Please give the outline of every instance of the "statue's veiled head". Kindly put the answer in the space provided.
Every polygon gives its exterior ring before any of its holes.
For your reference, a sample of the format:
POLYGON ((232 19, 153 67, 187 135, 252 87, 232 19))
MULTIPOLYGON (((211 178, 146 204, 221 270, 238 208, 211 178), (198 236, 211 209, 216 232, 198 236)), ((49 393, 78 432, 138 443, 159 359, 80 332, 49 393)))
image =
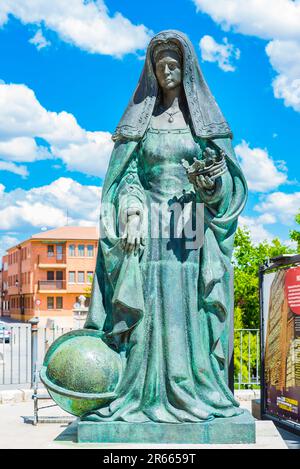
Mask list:
POLYGON ((231 137, 231 131, 206 83, 199 65, 197 56, 193 47, 186 35, 178 31, 168 30, 158 34, 151 39, 147 51, 144 67, 136 89, 121 119, 113 136, 113 140, 134 140, 139 141, 145 134, 155 107, 161 89, 166 90, 181 86, 186 98, 193 133, 198 137, 209 138, 231 137))

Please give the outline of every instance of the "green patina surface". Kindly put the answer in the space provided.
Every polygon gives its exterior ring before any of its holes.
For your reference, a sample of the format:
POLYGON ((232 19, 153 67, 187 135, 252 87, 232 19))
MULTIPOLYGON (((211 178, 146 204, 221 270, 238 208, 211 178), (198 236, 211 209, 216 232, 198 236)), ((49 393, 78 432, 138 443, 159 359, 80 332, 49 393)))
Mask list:
POLYGON ((41 378, 55 402, 62 408, 73 415, 82 416, 86 413, 106 405, 116 397, 115 391, 121 377, 121 361, 119 355, 113 351, 103 342, 98 332, 90 330, 80 330, 66 334, 53 343, 45 358, 44 365, 41 371, 41 378))
POLYGON ((96 393, 113 392, 118 381, 118 365, 116 356, 111 350, 107 348, 103 342, 96 337, 86 336, 88 337, 81 336, 79 337, 74 337, 64 343, 54 352, 48 365, 47 373, 52 382, 69 390, 84 393, 96 393))
POLYGON ((228 387, 229 335, 233 302, 231 257, 238 218, 245 204, 247 193, 247 185, 233 149, 230 132, 202 76, 194 50, 186 37, 178 32, 168 31, 151 40, 139 88, 139 100, 133 100, 125 114, 123 131, 132 133, 136 122, 137 139, 123 138, 115 144, 102 192, 101 217, 101 233, 90 307, 85 330, 62 337, 51 347, 45 359, 42 377, 57 403, 70 412, 83 417, 78 427, 79 442, 229 443, 253 443, 255 436, 254 422, 250 415, 242 410, 228 387), (157 129, 151 120, 157 92, 157 86, 152 60, 155 41, 166 41, 175 37, 184 57, 182 75, 188 116, 185 128, 157 129), (170 214, 175 201, 188 205, 188 216, 194 227, 199 205, 203 208, 198 231, 202 233, 201 242, 190 246, 191 237, 182 230, 178 238, 176 217, 169 215, 168 229, 153 236, 151 229, 154 225, 153 206, 168 207, 170 214), (180 161, 204 160, 208 150, 224 156, 225 171, 217 177, 212 189, 194 187, 180 161), (125 250, 122 241, 121 221, 131 212, 142 214, 145 245, 136 255, 125 250), (120 373, 121 355, 124 371, 120 373), (113 223, 115 213, 121 216, 113 223))
POLYGON ((168 444, 252 444, 256 442, 255 429, 255 422, 252 416, 246 410, 245 413, 239 416, 226 419, 215 419, 209 422, 197 423, 168 424, 151 422, 149 423, 138 423, 132 424, 124 422, 103 422, 99 423, 87 422, 78 422, 78 443, 155 443, 159 444, 163 443, 168 444))
POLYGON ((54 401, 64 410, 69 413, 78 417, 80 417, 87 413, 100 408, 107 404, 113 399, 103 398, 85 399, 84 396, 77 398, 69 396, 68 397, 59 393, 52 391, 49 389, 49 393, 54 401))

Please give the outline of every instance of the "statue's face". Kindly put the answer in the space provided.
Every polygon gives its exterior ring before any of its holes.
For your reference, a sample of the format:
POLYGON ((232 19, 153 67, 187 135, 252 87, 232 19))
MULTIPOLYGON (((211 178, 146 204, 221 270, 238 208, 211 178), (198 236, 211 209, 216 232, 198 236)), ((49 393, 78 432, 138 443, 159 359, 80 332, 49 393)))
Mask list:
POLYGON ((158 82, 160 86, 163 90, 170 90, 175 88, 181 85, 182 81, 182 72, 180 58, 176 52, 176 51, 167 49, 159 53, 156 63, 156 75, 158 82))

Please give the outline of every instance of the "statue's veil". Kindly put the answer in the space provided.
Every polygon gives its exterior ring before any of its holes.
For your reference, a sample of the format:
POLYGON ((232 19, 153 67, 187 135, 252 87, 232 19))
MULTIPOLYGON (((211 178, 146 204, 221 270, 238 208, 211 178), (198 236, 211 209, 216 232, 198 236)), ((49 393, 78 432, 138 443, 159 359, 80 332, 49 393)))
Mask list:
POLYGON ((202 74, 195 51, 190 41, 183 33, 173 30, 169 30, 161 32, 153 37, 148 47, 144 67, 136 89, 113 135, 113 140, 116 141, 124 139, 138 141, 142 138, 147 128, 154 109, 158 93, 158 85, 153 66, 153 50, 159 43, 172 41, 177 43, 182 53, 183 61, 183 85, 190 114, 193 132, 196 137, 215 139, 217 138, 231 137, 231 131, 218 106, 202 74))

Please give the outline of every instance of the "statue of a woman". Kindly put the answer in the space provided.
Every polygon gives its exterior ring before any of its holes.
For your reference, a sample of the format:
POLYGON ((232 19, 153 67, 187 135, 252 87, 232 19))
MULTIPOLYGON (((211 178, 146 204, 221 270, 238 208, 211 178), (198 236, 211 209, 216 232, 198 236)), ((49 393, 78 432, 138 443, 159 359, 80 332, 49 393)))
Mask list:
POLYGON ((231 144, 231 132, 202 75, 193 47, 185 35, 176 31, 166 31, 154 36, 148 48, 144 68, 136 90, 113 136, 115 143, 102 193, 101 222, 101 233, 91 305, 85 327, 104 331, 106 342, 121 355, 124 363, 123 377, 115 401, 84 418, 93 421, 160 422, 174 423, 207 421, 216 417, 231 417, 242 413, 227 385, 228 368, 229 326, 232 307, 232 275, 231 258, 238 217, 245 204, 247 192, 246 183, 231 144), (183 227, 190 222, 202 235, 202 242, 191 243, 191 233, 185 233, 183 227), (172 203, 184 208, 184 221, 179 229, 172 203), (154 225, 165 216, 164 225, 153 231, 154 225), (168 206, 170 210, 161 210, 161 217, 157 216, 159 208, 168 206))

